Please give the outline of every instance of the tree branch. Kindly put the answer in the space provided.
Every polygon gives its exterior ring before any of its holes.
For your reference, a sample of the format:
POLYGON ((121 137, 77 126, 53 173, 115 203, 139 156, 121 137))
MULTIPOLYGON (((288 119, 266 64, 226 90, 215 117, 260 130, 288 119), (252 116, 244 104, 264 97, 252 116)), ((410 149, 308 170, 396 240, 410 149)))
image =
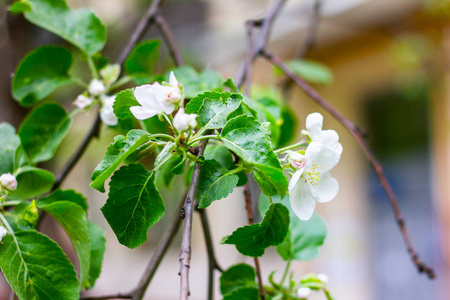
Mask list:
POLYGON ((170 56, 171 56, 174 61, 175 65, 179 67, 184 65, 184 62, 180 52, 178 48, 175 43, 172 33, 165 19, 162 15, 158 14, 155 17, 156 24, 159 31, 165 43, 168 48, 170 56))
MULTIPOLYGON (((200 174, 200 166, 196 163, 194 167, 193 174, 181 215, 184 220, 184 225, 180 255, 180 272, 179 272, 181 284, 180 285, 180 300, 187 300, 190 294, 189 285, 189 274, 191 254, 191 245, 192 223, 192 219, 193 207, 200 174)), ((202 156, 209 139, 206 139, 201 141, 198 147, 197 156, 202 156)))
POLYGON ((364 134, 359 128, 346 118, 304 81, 296 75, 278 58, 264 51, 263 50, 262 55, 273 64, 278 67, 289 77, 313 100, 324 108, 342 124, 343 124, 356 140, 362 149, 374 170, 388 197, 395 216, 396 221, 404 241, 408 252, 418 271, 426 273, 429 278, 434 278, 435 274, 434 270, 419 259, 419 256, 412 245, 404 219, 399 206, 397 198, 383 171, 382 167, 369 148, 367 144, 364 140, 364 134))
POLYGON ((132 295, 130 294, 123 294, 120 293, 116 294, 108 295, 104 296, 84 297, 80 298, 80 300, 101 300, 118 299, 132 299, 132 295))
MULTIPOLYGON (((250 225, 253 224, 254 220, 253 212, 251 195, 249 186, 249 182, 245 185, 244 192, 245 202, 245 206, 247 213, 248 222, 250 225)), ((262 275, 261 269, 258 257, 254 257, 254 260, 256 272, 258 280, 259 289, 261 298, 261 300, 265 300, 265 292, 263 284, 262 275)))
POLYGON ((218 264, 216 259, 213 245, 212 241, 212 237, 208 220, 207 214, 205 209, 196 209, 199 214, 203 231, 204 233, 206 248, 207 248, 208 258, 208 300, 213 300, 214 284, 214 270, 216 269, 221 272, 223 272, 222 268, 218 264))
POLYGON ((313 7, 312 13, 311 15, 309 24, 304 41, 300 47, 298 52, 297 57, 302 58, 306 56, 311 50, 314 46, 316 42, 317 36, 317 32, 320 16, 320 11, 323 0, 315 0, 313 7))

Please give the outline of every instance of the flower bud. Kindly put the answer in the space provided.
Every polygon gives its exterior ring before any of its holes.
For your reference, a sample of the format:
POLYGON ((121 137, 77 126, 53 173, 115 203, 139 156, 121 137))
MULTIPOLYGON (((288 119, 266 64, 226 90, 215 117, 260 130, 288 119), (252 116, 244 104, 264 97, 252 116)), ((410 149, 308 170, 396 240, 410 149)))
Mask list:
POLYGON ((97 96, 102 94, 106 92, 106 89, 102 82, 97 79, 93 79, 90 84, 88 88, 88 90, 91 95, 97 96))
POLYGON ((310 295, 311 291, 311 289, 307 287, 300 287, 297 291, 297 297, 300 298, 306 298, 310 295))
POLYGON ((101 100, 103 104, 100 113, 101 120, 106 124, 110 126, 114 126, 118 124, 118 119, 113 110, 113 105, 115 100, 115 96, 103 96, 102 95, 101 100))
POLYGON ((115 82, 118 78, 120 74, 121 70, 120 65, 118 64, 108 64, 108 65, 101 69, 99 73, 103 80, 105 85, 109 86, 115 82))
POLYGON ((197 125, 197 120, 196 122, 197 114, 187 114, 185 113, 183 108, 181 106, 174 118, 173 124, 176 129, 182 132, 184 131, 188 131, 194 129, 197 125))
POLYGON ((15 177, 9 173, 8 173, 0 176, 0 182, 1 186, 7 190, 12 191, 16 190, 17 186, 17 181, 15 177))
POLYGON ((0 241, 6 236, 8 232, 5 227, 1 226, 0 227, 0 241))
POLYGON ((329 279, 328 275, 327 275, 323 273, 319 273, 321 274, 317 274, 317 277, 322 283, 327 284, 329 280, 329 279))
POLYGON ((288 151, 288 154, 287 159, 291 166, 295 169, 302 169, 306 164, 306 157, 303 155, 297 152, 293 151, 288 151))
POLYGON ((169 83, 167 84, 166 82, 165 87, 170 87, 170 89, 167 89, 167 99, 172 103, 176 104, 180 104, 184 99, 184 95, 183 90, 181 85, 177 80, 173 72, 173 70, 170 74, 169 83))
POLYGON ((81 109, 83 109, 92 104, 92 99, 89 98, 82 94, 79 94, 76 99, 73 103, 76 106, 81 109))

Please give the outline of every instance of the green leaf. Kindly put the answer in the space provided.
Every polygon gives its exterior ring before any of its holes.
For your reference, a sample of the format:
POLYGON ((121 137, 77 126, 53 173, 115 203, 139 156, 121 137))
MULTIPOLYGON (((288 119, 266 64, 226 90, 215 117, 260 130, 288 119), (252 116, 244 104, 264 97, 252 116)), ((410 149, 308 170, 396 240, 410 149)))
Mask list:
POLYGON ((157 169, 162 165, 166 163, 174 154, 173 151, 176 147, 176 144, 173 142, 168 142, 161 151, 156 158, 154 163, 155 169, 157 169))
POLYGON ((106 29, 97 16, 90 9, 85 9, 71 10, 64 0, 28 0, 27 3, 31 6, 31 10, 24 13, 25 18, 32 23, 45 29, 57 35, 71 43, 90 56, 103 49, 105 43, 107 38, 106 33, 106 29))
POLYGON ((233 173, 231 173, 215 160, 206 160, 203 166, 202 165, 196 196, 197 200, 199 203, 199 208, 206 208, 214 201, 225 198, 233 191, 237 184, 239 179, 237 175, 233 173))
POLYGON ((9 11, 13 14, 20 14, 31 10, 31 7, 29 3, 25 0, 21 0, 14 3, 9 7, 9 11))
POLYGON ((133 77, 138 85, 146 84, 150 82, 155 69, 156 64, 159 56, 159 52, 160 40, 149 40, 140 43, 136 45, 131 53, 127 59, 125 63, 125 70, 128 76, 133 77))
POLYGON ((298 121, 296 116, 294 112, 289 106, 285 106, 282 113, 283 123, 280 128, 280 137, 278 143, 278 147, 284 147, 290 145, 297 137, 297 133, 298 121))
POLYGON ((91 250, 90 247, 90 238, 88 229, 87 216, 86 211, 79 205, 69 201, 62 201, 61 200, 48 203, 39 201, 38 200, 37 207, 53 216, 60 224, 64 229, 70 239, 79 259, 80 267, 80 282, 83 287, 89 287, 89 279, 90 257, 91 250))
POLYGON ((8 212, 5 212, 5 216, 7 220, 15 232, 16 231, 22 231, 27 230, 34 229, 37 223, 39 215, 36 205, 35 201, 30 202, 24 201, 15 206, 13 210, 8 212))
POLYGON ((314 258, 318 255, 320 246, 322 245, 326 237, 327 231, 324 223, 318 215, 314 213, 312 217, 307 221, 303 221, 297 218, 294 213, 290 211, 291 222, 289 227, 289 231, 282 243, 277 246, 277 250, 279 254, 285 261, 292 260, 310 260, 314 258))
POLYGON ((107 203, 102 207, 102 212, 116 235, 120 243, 130 248, 134 248, 140 245, 146 241, 148 229, 156 223, 163 217, 165 210, 164 202, 154 183, 154 173, 147 170, 140 164, 130 164, 132 165, 122 167, 112 175, 107 203))
POLYGON ((134 89, 127 89, 120 92, 116 95, 113 107, 115 115, 120 119, 124 120, 125 119, 132 118, 133 116, 129 108, 133 106, 138 106, 140 105, 136 99, 135 98, 134 93, 134 89))
POLYGON ((171 183, 175 176, 175 175, 172 171, 173 167, 174 168, 182 162, 182 157, 180 156, 173 156, 165 163, 159 169, 157 175, 157 181, 162 180, 162 181, 166 187, 170 187, 171 183))
POLYGON ((21 200, 30 199, 41 195, 49 191, 52 187, 55 181, 54 174, 46 170, 38 168, 26 166, 27 167, 20 168, 16 174, 16 178, 18 183, 16 190, 9 193, 7 198, 13 199, 17 199, 21 200))
POLYGON ((71 68, 73 60, 70 51, 62 47, 54 46, 42 46, 27 54, 19 64, 14 75, 12 85, 12 95, 22 106, 32 106, 49 95, 58 88, 71 82, 69 72, 71 68))
POLYGON ((88 208, 88 206, 86 198, 81 194, 73 190, 57 190, 50 195, 46 197, 39 199, 39 203, 42 205, 46 204, 50 204, 54 202, 61 201, 68 201, 78 205, 83 208, 83 210, 87 212, 88 208))
POLYGON ((289 225, 289 212, 287 208, 280 203, 271 204, 265 214, 263 219, 260 223, 249 225, 236 229, 230 236, 224 237, 221 243, 226 244, 234 244, 239 252, 245 255, 255 257, 262 256, 264 253, 266 248, 270 246, 275 246, 281 243, 284 239, 287 233, 289 225))
POLYGON ((74 268, 60 247, 46 236, 35 231, 23 231, 15 233, 15 237, 9 234, 5 236, 0 247, 0 266, 8 282, 11 286, 18 297, 23 300, 36 299, 69 300, 74 300, 79 299, 79 287, 74 268))
POLYGON ((8 123, 4 122, 5 123, 0 123, 0 140, 2 145, 0 148, 0 174, 8 173, 13 173, 14 169, 15 153, 20 144, 20 138, 16 135, 14 127, 8 123))
MULTIPOLYGON (((216 89, 221 89, 222 83, 222 78, 220 74, 214 71, 206 70, 199 74, 193 68, 189 66, 183 66, 172 70, 178 82, 182 84, 185 95, 185 97, 189 99, 194 97, 198 94, 216 89)), ((169 81, 169 77, 170 71, 165 74, 167 83, 169 81)))
POLYGON ((229 88, 232 92, 238 92, 238 89, 235 84, 233 80, 234 79, 228 78, 222 85, 225 87, 229 88))
POLYGON ((28 156, 33 163, 36 163, 49 160, 53 157, 59 145, 63 140, 69 129, 72 121, 62 106, 56 103, 46 103, 34 109, 27 117, 22 124, 19 131, 19 136, 23 147, 28 156))
POLYGON ((257 300, 261 299, 259 293, 259 289, 256 287, 240 287, 235 290, 224 296, 223 300, 257 300))
POLYGON ((317 84, 328 85, 332 83, 334 79, 333 74, 330 69, 326 66, 318 62, 310 60, 293 60, 286 63, 290 70, 302 78, 306 81, 317 84))
POLYGON ((221 164, 224 167, 229 170, 235 168, 235 165, 233 160, 233 156, 229 150, 224 146, 220 144, 211 144, 209 143, 206 148, 204 152, 204 156, 206 160, 215 160, 221 164))
POLYGON ((256 275, 255 271, 252 266, 243 263, 231 266, 230 268, 223 272, 220 278, 220 290, 222 295, 225 295, 241 287, 258 287, 255 279, 256 275))
POLYGON ((106 240, 103 229, 99 227, 99 226, 92 222, 88 221, 89 234, 90 238, 90 246, 91 250, 90 257, 89 282, 89 288, 94 287, 96 281, 100 275, 105 251, 106 247, 106 240))
POLYGON ((281 167, 280 163, 276 155, 272 150, 268 137, 265 130, 257 120, 250 116, 242 115, 231 119, 227 122, 221 133, 221 139, 224 145, 256 170, 258 175, 255 178, 261 187, 263 192, 269 195, 273 195, 277 193, 282 197, 286 194, 288 186, 288 182, 281 167))
POLYGON ((140 146, 150 139, 150 135, 146 132, 142 130, 130 130, 126 137, 121 135, 115 137, 113 142, 108 148, 102 160, 93 173, 91 177, 91 187, 101 192, 105 192, 104 186, 104 182, 116 169, 122 162, 140 146))

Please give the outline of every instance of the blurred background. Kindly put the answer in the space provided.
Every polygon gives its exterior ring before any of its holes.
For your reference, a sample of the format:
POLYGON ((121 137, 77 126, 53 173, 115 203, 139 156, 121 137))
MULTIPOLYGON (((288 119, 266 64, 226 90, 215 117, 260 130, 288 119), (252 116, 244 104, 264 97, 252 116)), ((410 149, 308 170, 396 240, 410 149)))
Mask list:
MULTIPOLYGON (((340 190, 337 198, 328 204, 318 205, 317 210, 327 223, 328 235, 318 257, 312 261, 292 263, 296 279, 309 272, 326 273, 330 276, 329 289, 337 300, 450 299, 450 195, 450 0, 322 0, 314 45, 306 58, 322 63, 333 75, 313 86, 340 111, 351 120, 369 132, 368 142, 379 159, 399 199, 413 243, 422 259, 436 269, 437 277, 433 282, 417 272, 407 253, 385 194, 359 146, 344 128, 294 86, 284 96, 298 116, 298 132, 304 128, 305 116, 318 110, 325 116, 324 129, 334 129, 339 133, 344 149, 341 161, 331 174, 339 180, 340 190)), ((217 71, 231 78, 246 54, 245 20, 263 18, 270 1, 265 0, 166 0, 162 11, 173 31, 186 63, 200 69, 209 68, 217 71)), ((182 179, 178 178, 172 190, 161 188, 168 208, 164 219, 150 230, 147 244, 133 250, 120 245, 100 212, 107 196, 88 187, 91 173, 116 133, 104 127, 100 139, 93 142, 87 152, 62 186, 77 189, 87 197, 90 205, 89 218, 103 227, 107 234, 107 248, 101 276, 93 290, 85 295, 99 295, 130 291, 138 281, 177 203, 184 193, 182 179)), ((0 1, 0 122, 11 122, 17 129, 27 112, 12 99, 10 92, 11 77, 20 59, 29 51, 41 44, 66 44, 57 37, 6 11, 11 1, 0 1)), ((115 60, 150 1, 138 0, 67 0, 70 7, 91 7, 108 28, 109 41, 104 53, 111 61, 115 60)), ((302 54, 314 1, 290 0, 283 9, 274 25, 268 49, 286 61, 302 54)), ((218 261, 223 268, 242 261, 252 264, 252 260, 241 256, 232 245, 219 245, 221 238, 247 222, 244 210, 243 190, 238 188, 229 198, 215 202, 208 210, 218 261)), ((180 241, 179 236, 172 245, 149 288, 144 299, 178 299, 179 288, 178 259, 180 241)), ((191 299, 205 299, 207 284, 207 255, 198 217, 194 217, 191 277, 191 299)), ((90 127, 95 116, 91 113, 77 115, 70 134, 54 161, 44 166, 58 172, 76 148, 90 127)), ((266 61, 259 59, 256 63, 252 78, 254 84, 265 85, 279 83, 280 77, 266 61)), ((285 264, 272 248, 261 260, 264 278, 277 269, 276 277, 281 277, 285 264)), ((66 236, 51 219, 47 217, 44 231, 53 238, 66 244, 65 250, 75 256, 66 236)), ((62 88, 51 98, 63 102, 69 110, 77 94, 81 92, 78 88, 62 88)), ((158 70, 162 72, 172 65, 166 48, 162 45, 158 70)), ((0 299, 9 299, 9 288, 1 277, 0 299)), ((152 28, 145 38, 159 38, 156 30, 152 28)), ((321 293, 310 299, 325 299, 321 293)), ((220 297, 216 283, 216 298, 220 297)))

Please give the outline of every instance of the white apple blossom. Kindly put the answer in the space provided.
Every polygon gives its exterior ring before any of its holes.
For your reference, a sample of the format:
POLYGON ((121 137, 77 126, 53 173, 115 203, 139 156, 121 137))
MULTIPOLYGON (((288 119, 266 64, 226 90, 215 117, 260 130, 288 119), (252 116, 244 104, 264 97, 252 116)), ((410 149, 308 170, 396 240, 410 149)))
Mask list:
POLYGON ((136 106, 130 107, 130 110, 137 119, 142 120, 150 118, 159 113, 171 114, 177 106, 181 104, 184 99, 184 95, 182 87, 177 81, 173 72, 171 72, 169 83, 163 83, 162 85, 157 82, 137 87, 134 92, 134 96, 141 106, 136 106))
POLYGON ((322 143, 316 142, 311 142, 307 148, 304 156, 301 160, 301 165, 304 164, 304 166, 300 168, 293 174, 289 184, 289 191, 291 207, 299 219, 304 220, 308 220, 312 215, 314 211, 316 201, 321 203, 330 201, 335 197, 338 191, 339 187, 337 180, 331 177, 329 172, 338 162, 341 154, 326 147, 322 143))
POLYGON ((115 96, 104 96, 100 98, 102 102, 102 107, 100 111, 100 116, 102 121, 106 124, 110 126, 114 126, 118 124, 118 119, 113 110, 113 105, 115 100, 115 96))
POLYGON ((17 186, 17 181, 15 177, 9 173, 5 173, 0 176, 0 182, 1 186, 7 190, 12 191, 16 190, 17 186))
POLYGON ((327 275, 323 273, 319 273, 321 274, 317 274, 317 277, 322 283, 327 284, 329 280, 329 279, 328 275, 327 275))
POLYGON ((312 142, 319 142, 323 144, 323 145, 331 150, 336 152, 340 155, 343 149, 341 144, 339 142, 339 137, 335 130, 322 130, 323 122, 323 116, 319 113, 315 112, 308 115, 306 119, 306 129, 310 136, 312 142))
POLYGON ((0 227, 0 241, 6 236, 8 232, 5 227, 1 226, 0 227))
POLYGON ((73 103, 76 106, 81 109, 83 109, 92 104, 92 99, 82 94, 79 94, 76 99, 73 103))
POLYGON ((294 169, 300 169, 304 167, 306 163, 305 157, 304 155, 297 152, 292 151, 288 151, 287 154, 287 160, 294 169))
POLYGON ((197 114, 187 114, 185 113, 183 108, 181 106, 174 118, 173 123, 174 127, 178 130, 182 132, 187 131, 194 129, 197 125, 197 120, 196 122, 197 114))
POLYGON ((298 298, 302 298, 302 299, 306 298, 310 295, 311 291, 311 289, 307 287, 300 287, 297 291, 297 296, 298 298))
POLYGON ((103 83, 97 79, 93 79, 89 85, 88 90, 90 94, 94 96, 98 96, 106 92, 106 89, 103 83))

